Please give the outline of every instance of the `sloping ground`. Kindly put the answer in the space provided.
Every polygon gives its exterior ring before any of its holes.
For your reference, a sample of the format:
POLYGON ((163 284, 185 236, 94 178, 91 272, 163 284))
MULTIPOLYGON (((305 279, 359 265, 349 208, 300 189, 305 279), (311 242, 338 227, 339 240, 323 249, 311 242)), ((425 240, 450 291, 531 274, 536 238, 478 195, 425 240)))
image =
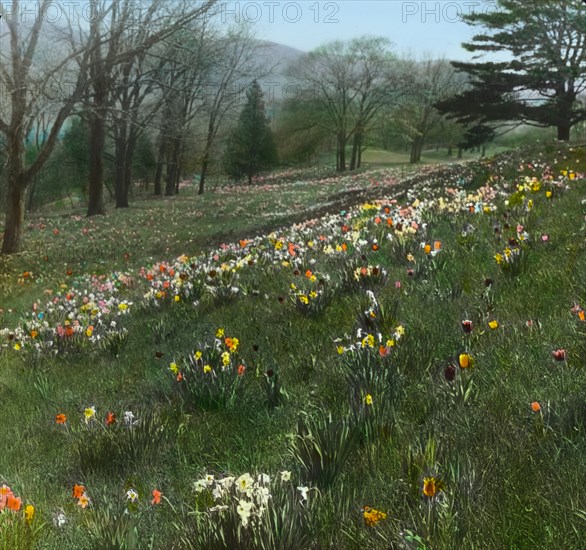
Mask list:
MULTIPOLYGON (((583 274, 586 269, 586 197, 583 148, 546 151, 524 151, 476 164, 423 174, 399 187, 367 181, 373 196, 347 187, 342 195, 328 194, 330 213, 264 234, 243 233, 239 240, 171 261, 152 260, 139 268, 117 272, 109 259, 100 274, 71 275, 63 287, 43 296, 23 273, 19 287, 29 304, 27 315, 0 332, 0 421, 7 444, 1 454, 0 539, 8 548, 104 548, 525 548, 581 548, 586 496, 579 488, 585 475, 586 303, 583 274)), ((79 227, 72 222, 52 237, 66 241, 79 238, 79 227)), ((83 273, 82 257, 67 264, 74 272, 83 273)), ((146 217, 136 232, 154 232, 146 217)), ((179 216, 168 202, 168 223, 179 216)))

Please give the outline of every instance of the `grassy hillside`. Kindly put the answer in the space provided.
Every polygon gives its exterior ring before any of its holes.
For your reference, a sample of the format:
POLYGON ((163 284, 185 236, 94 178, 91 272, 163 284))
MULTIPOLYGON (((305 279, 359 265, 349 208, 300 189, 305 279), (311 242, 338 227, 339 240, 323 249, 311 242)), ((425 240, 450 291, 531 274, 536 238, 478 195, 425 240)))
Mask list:
POLYGON ((0 459, 0 546, 7 548, 87 549, 300 548, 582 548, 586 517, 586 493, 581 489, 586 472, 586 287, 586 159, 584 147, 514 151, 482 162, 426 168, 402 181, 400 173, 383 171, 331 180, 229 190, 199 200, 192 196, 147 203, 99 220, 51 215, 32 220, 26 246, 35 251, 4 260, 0 320, 0 420, 5 444, 0 459), (291 225, 318 212, 324 216, 291 225))

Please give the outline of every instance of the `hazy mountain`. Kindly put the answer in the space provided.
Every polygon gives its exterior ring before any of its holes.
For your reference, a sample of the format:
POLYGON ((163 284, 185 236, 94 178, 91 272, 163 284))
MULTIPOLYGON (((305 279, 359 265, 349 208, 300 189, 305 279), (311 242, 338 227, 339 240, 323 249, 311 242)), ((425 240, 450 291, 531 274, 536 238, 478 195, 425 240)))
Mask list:
POLYGON ((266 66, 272 66, 277 64, 274 71, 275 75, 282 75, 285 73, 287 66, 305 54, 306 52, 278 43, 267 41, 260 41, 263 47, 260 54, 261 60, 266 61, 266 66))

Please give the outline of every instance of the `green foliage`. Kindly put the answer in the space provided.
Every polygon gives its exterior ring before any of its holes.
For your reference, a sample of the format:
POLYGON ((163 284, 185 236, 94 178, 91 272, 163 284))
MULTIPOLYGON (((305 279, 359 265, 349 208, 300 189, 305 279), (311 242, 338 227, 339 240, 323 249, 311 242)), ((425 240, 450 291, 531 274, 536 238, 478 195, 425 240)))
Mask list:
POLYGON ((77 176, 80 182, 86 181, 89 171, 89 132, 87 124, 81 117, 75 116, 70 119, 70 124, 65 131, 62 138, 62 148, 68 161, 77 168, 77 176))
POLYGON ((343 367, 350 393, 353 417, 357 427, 362 430, 364 441, 374 441, 379 437, 389 437, 394 415, 394 407, 400 395, 401 381, 392 360, 391 356, 381 357, 379 351, 367 347, 344 353, 343 358, 343 367))
POLYGON ((115 423, 106 426, 97 421, 91 421, 88 425, 73 429, 72 434, 75 439, 73 446, 73 451, 82 472, 87 473, 101 472, 112 473, 119 473, 145 465, 154 460, 158 457, 167 437, 165 426, 159 413, 147 410, 138 411, 136 418, 132 412, 126 412, 124 417, 116 419, 115 423))
POLYGON ((347 418, 336 420, 322 411, 320 415, 312 416, 306 415, 298 417, 297 432, 291 450, 292 455, 301 468, 301 476, 306 482, 315 484, 321 487, 331 486, 341 472, 345 464, 359 442, 360 432, 352 420, 347 418))
POLYGON ((246 93, 247 101, 240 115, 237 126, 230 137, 225 153, 225 167, 229 175, 236 180, 246 177, 250 185, 252 182, 252 178, 264 169, 274 167, 278 160, 276 148, 270 125, 265 113, 265 109, 261 87, 255 79, 246 93))
POLYGON ((205 343, 188 355, 182 357, 178 362, 171 365, 171 371, 177 377, 178 390, 188 404, 193 406, 207 408, 231 409, 237 406, 243 397, 251 375, 239 355, 238 349, 239 343, 236 338, 226 338, 222 340, 217 338, 211 343, 205 343))
POLYGON ((267 406, 272 409, 282 404, 287 397, 287 394, 282 387, 280 377, 278 371, 273 368, 261 373, 261 384, 265 392, 267 406))
POLYGON ((274 478, 261 473, 255 481, 249 474, 244 474, 237 479, 230 477, 216 480, 212 478, 196 481, 196 508, 188 513, 186 517, 175 524, 181 540, 181 547, 188 549, 210 549, 293 550, 311 548, 315 537, 315 528, 312 518, 320 494, 308 488, 296 488, 291 479, 283 479, 283 474, 291 472, 283 472, 274 478))
POLYGON ((46 525, 37 519, 33 518, 31 522, 27 521, 22 511, 18 512, 13 512, 5 509, 0 512, 0 547, 4 550, 29 550, 35 547, 42 539, 42 533, 46 525))
POLYGON ((132 170, 134 177, 145 182, 149 181, 154 173, 156 165, 156 160, 151 141, 146 133, 141 133, 137 141, 136 148, 133 159, 133 166, 132 170))
MULTIPOLYGON (((111 505, 99 510, 90 510, 84 519, 86 524, 89 536, 91 550, 138 550, 139 535, 136 515, 130 513, 126 510, 114 510, 111 505)), ((151 546, 143 548, 153 548, 151 546)))
MULTIPOLYGON (((576 89, 583 85, 586 80, 584 61, 586 57, 579 40, 585 25, 583 3, 577 0, 544 1, 534 5, 515 0, 497 0, 494 9, 467 14, 464 19, 468 24, 483 28, 484 32, 475 36, 465 47, 471 52, 504 51, 514 54, 510 61, 496 63, 488 61, 475 63, 463 62, 452 62, 453 67, 470 75, 469 89, 437 104, 440 111, 461 122, 476 124, 476 128, 487 128, 485 123, 510 121, 531 122, 544 127, 555 126, 558 130, 558 140, 570 140, 570 128, 585 119, 584 111, 577 99, 576 89), (572 38, 567 41, 562 38, 565 32, 572 38)), ((484 131, 471 136, 474 142, 484 131)))

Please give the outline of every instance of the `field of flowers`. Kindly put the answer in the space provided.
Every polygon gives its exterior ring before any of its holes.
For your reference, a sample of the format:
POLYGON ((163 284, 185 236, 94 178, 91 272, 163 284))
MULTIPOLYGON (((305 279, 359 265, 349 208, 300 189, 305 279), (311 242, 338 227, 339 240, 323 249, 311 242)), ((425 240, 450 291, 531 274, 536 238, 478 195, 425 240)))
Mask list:
POLYGON ((394 172, 379 171, 323 181, 322 187, 301 181, 219 193, 210 197, 225 217, 246 215, 251 224, 237 225, 232 239, 194 213, 195 205, 170 201, 133 214, 97 221, 67 217, 34 220, 30 239, 43 250, 6 261, 0 296, 0 422, 4 443, 0 458, 0 547, 14 549, 316 549, 582 548, 586 519, 585 475, 586 427, 586 158, 584 146, 515 151, 483 161, 425 169, 403 180, 394 172), (283 227, 263 223, 261 212, 294 211, 296 202, 320 216, 283 227), (69 259, 53 259, 68 247, 69 259))

